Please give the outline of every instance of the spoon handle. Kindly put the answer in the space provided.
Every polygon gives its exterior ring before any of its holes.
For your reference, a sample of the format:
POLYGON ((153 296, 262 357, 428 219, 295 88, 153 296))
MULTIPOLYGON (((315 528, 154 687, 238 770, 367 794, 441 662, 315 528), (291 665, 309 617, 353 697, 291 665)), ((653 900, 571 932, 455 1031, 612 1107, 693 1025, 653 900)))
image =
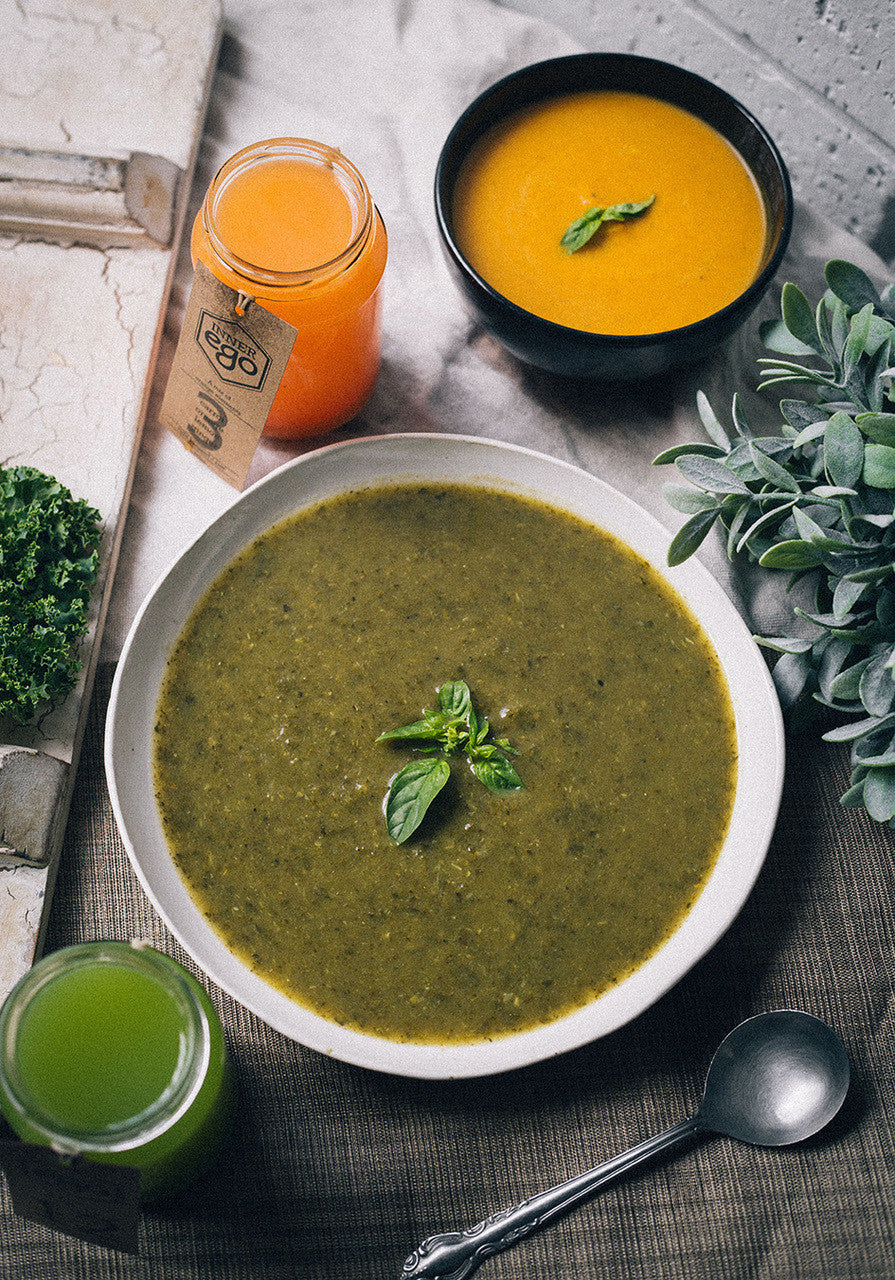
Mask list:
POLYGON ((401 1280, 465 1280, 482 1261, 527 1237, 584 1200, 607 1182, 696 1132, 703 1126, 698 1113, 684 1121, 560 1185, 534 1196, 511 1208, 499 1211, 462 1232, 454 1231, 434 1235, 422 1242, 406 1260, 401 1271, 401 1280))

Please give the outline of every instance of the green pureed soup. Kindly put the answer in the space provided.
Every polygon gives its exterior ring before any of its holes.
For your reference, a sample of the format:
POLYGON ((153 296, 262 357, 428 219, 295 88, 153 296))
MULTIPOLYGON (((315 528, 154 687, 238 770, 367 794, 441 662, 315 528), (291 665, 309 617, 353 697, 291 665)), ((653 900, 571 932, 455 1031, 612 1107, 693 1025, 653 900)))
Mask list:
POLYGON ((679 924, 712 870, 728 825, 736 776, 735 728, 727 689, 714 652, 692 615, 654 569, 613 537, 552 507, 494 490, 450 484, 359 489, 291 517, 264 534, 229 565, 195 608, 172 654, 160 697, 154 741, 157 801, 173 857, 195 901, 230 949, 257 973, 303 1005, 342 1025, 405 1042, 450 1043, 497 1037, 548 1022, 590 1001, 642 964, 679 924), (417 719, 444 682, 467 681, 477 708, 512 745, 523 790, 497 795, 475 780, 463 756, 453 757, 451 777, 413 836, 400 846, 388 834, 382 806, 391 778, 413 755, 407 743, 377 742, 378 734, 417 719))

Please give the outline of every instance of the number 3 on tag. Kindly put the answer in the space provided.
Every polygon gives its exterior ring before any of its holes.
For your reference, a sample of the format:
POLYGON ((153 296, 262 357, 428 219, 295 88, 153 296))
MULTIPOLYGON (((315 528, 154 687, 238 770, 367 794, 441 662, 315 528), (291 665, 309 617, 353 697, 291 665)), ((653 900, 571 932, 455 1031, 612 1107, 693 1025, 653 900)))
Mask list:
POLYGON ((240 490, 243 486, 259 439, 295 341, 296 329, 216 278, 201 261, 196 263, 194 279, 180 336, 159 415, 160 422, 222 478, 240 490))

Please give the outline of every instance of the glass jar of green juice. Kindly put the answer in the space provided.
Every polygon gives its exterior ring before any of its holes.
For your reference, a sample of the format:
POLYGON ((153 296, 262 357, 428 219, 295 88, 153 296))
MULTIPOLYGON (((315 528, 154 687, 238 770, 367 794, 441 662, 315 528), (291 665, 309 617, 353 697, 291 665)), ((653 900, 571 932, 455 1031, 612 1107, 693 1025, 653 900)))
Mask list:
POLYGON ((16 985, 0 1011, 0 1109, 18 1137, 55 1150, 59 1153, 138 1168, 142 1200, 157 1200, 182 1188, 212 1164, 232 1117, 232 1073, 218 1016, 202 986, 177 962, 142 943, 98 942, 65 947, 41 959, 16 985))

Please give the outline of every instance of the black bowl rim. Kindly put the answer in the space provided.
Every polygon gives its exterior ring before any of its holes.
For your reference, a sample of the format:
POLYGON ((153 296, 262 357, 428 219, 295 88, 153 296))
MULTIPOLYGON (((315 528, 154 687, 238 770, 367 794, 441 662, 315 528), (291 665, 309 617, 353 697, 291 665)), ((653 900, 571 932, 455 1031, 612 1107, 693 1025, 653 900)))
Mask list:
MULTIPOLYGON (((750 310, 764 292, 779 267, 790 240, 794 214, 794 201, 788 168, 774 140, 754 114, 729 92, 700 74, 670 62, 641 55, 616 52, 589 51, 561 56, 532 63, 507 74, 487 87, 470 102, 453 125, 441 149, 435 172, 434 189, 436 216, 439 233, 458 267, 476 283, 496 304, 510 309, 510 313, 542 327, 545 335, 573 335, 577 342, 593 340, 593 347, 627 349, 671 343, 684 335, 698 337, 702 331, 714 329, 736 310, 750 310), (490 285, 467 260, 454 239, 445 205, 443 186, 446 163, 469 118, 492 96, 502 91, 513 82, 523 80, 547 67, 601 62, 638 64, 645 72, 650 68, 668 69, 697 85, 703 85, 734 108, 753 128, 768 150, 782 183, 784 198, 783 217, 776 245, 766 264, 747 288, 724 307, 699 320, 677 328, 639 335, 617 335, 573 328, 537 315, 515 303, 490 285)), ((544 97, 554 98, 576 91, 571 89, 552 91, 544 97)))

